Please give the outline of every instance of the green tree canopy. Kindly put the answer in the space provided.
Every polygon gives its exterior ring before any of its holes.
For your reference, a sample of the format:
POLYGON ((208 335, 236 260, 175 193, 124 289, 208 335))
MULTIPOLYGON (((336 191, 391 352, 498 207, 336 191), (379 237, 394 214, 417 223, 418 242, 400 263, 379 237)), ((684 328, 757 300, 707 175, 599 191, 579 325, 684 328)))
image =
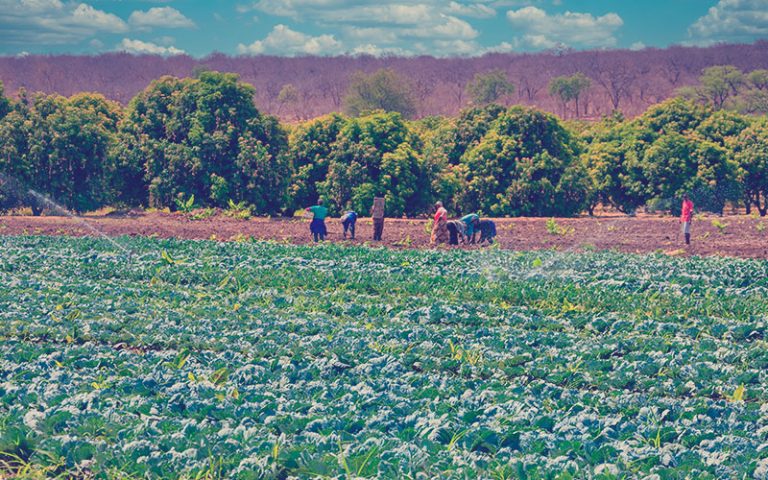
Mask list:
POLYGON ((331 210, 337 213, 346 208, 352 208, 361 213, 367 213, 370 209, 375 195, 387 197, 386 214, 390 216, 415 215, 424 211, 430 199, 430 180, 421 153, 422 146, 419 138, 411 132, 400 114, 393 112, 377 112, 349 120, 338 133, 338 137, 333 146, 326 179, 318 184, 318 190, 328 201, 331 210))
POLYGON ((11 103, 9 99, 5 96, 4 85, 2 81, 0 81, 0 120, 11 110, 11 103))
POLYGON ((194 79, 161 78, 135 97, 129 105, 122 131, 124 148, 130 158, 121 163, 137 166, 143 163, 150 204, 159 207, 174 206, 174 199, 193 195, 201 204, 224 207, 230 201, 251 203, 261 213, 277 213, 284 198, 290 173, 289 165, 283 151, 287 143, 286 136, 275 119, 261 115, 253 104, 254 88, 238 81, 237 75, 203 71, 194 79), (267 186, 274 189, 266 199, 264 192, 267 186))
POLYGON ((721 109, 730 97, 738 95, 740 88, 745 84, 745 77, 742 71, 733 66, 726 65, 724 66, 715 66, 704 69, 700 78, 701 86, 699 91, 701 95, 707 98, 715 109, 721 109))
POLYGON ((472 81, 468 84, 467 88, 473 104, 481 106, 496 102, 505 97, 514 93, 515 89, 514 83, 510 82, 505 72, 499 69, 476 74, 472 81))
POLYGON ((561 76, 553 78, 548 85, 550 95, 559 99, 562 103, 564 116, 567 116, 567 107, 571 102, 575 102, 575 109, 576 117, 580 116, 579 100, 585 91, 591 87, 591 80, 580 72, 570 76, 561 76))
POLYGON ((761 90, 768 90, 768 69, 760 69, 752 71, 748 74, 747 78, 750 85, 754 88, 761 90))
POLYGON ((734 140, 732 144, 735 159, 741 169, 743 189, 748 209, 753 205, 757 208, 761 216, 765 216, 768 211, 768 123, 764 119, 743 130, 734 140))
MULTIPOLYGON (((0 170, 11 176, 23 185, 49 197, 69 210, 80 212, 96 209, 112 201, 114 193, 109 182, 114 173, 108 154, 122 113, 119 105, 96 94, 79 94, 69 98, 53 95, 37 95, 29 106, 24 101, 13 111, 4 117, 0 125, 0 151, 2 155, 0 170)), ((35 213, 39 214, 44 204, 39 201, 41 197, 37 197, 38 201, 30 203, 35 213)))
POLYGON ((312 120, 300 125, 292 131, 289 137, 289 148, 288 155, 292 162, 292 174, 289 188, 290 206, 289 210, 296 210, 316 203, 319 197, 317 189, 319 183, 326 179, 334 146, 341 131, 347 123, 347 119, 338 114, 332 114, 327 116, 312 120))
POLYGON ((512 107, 497 118, 479 143, 471 148, 462 156, 463 174, 463 187, 457 194, 456 204, 464 211, 479 211, 493 215, 532 216, 573 216, 584 209, 589 185, 585 173, 578 160, 575 141, 556 117, 537 110, 520 107, 512 107))
POLYGON ((345 111, 352 116, 358 116, 378 110, 400 113, 404 118, 409 118, 416 113, 416 108, 408 82, 392 69, 381 69, 369 75, 362 72, 356 72, 353 76, 344 101, 345 111))

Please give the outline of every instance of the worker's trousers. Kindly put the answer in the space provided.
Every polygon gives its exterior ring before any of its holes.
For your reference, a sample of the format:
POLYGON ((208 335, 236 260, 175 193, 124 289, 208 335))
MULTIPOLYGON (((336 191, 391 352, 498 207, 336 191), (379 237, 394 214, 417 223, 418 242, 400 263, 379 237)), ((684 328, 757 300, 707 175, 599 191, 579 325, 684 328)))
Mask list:
POLYGON ((373 236, 373 240, 381 240, 384 226, 384 218, 374 218, 373 221, 374 231, 373 236))

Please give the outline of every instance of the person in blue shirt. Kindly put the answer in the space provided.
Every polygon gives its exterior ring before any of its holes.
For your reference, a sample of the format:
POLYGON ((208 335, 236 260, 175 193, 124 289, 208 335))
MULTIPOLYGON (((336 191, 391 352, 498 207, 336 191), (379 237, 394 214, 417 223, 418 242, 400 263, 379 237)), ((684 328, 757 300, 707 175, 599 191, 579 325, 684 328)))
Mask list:
POLYGON ((465 232, 467 243, 475 243, 475 237, 474 239, 475 230, 481 218, 476 213, 472 213, 464 216, 460 220, 465 224, 466 228, 465 232))
POLYGON ((343 238, 346 239, 348 230, 353 241, 355 238, 355 229, 356 221, 358 217, 357 213, 353 211, 348 211, 341 217, 341 221, 343 226, 343 238))

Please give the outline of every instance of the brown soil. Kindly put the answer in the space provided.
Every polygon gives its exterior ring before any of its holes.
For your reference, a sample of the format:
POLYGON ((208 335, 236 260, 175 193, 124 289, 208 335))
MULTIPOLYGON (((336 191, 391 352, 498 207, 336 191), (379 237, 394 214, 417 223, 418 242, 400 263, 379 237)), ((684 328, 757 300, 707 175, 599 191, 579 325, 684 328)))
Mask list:
MULTIPOLYGON (((671 255, 714 255, 768 259, 768 219, 758 219, 742 215, 721 217, 698 216, 693 226, 692 246, 686 248, 680 233, 678 219, 670 217, 648 216, 630 217, 614 215, 570 219, 557 219, 557 224, 563 231, 560 235, 547 232, 547 219, 535 218, 496 219, 498 234, 497 239, 503 248, 517 250, 551 249, 576 251, 598 249, 612 249, 633 253, 662 252, 671 255), (721 231, 712 222, 728 225, 721 231)), ((125 216, 114 215, 88 216, 84 218, 7 216, 0 218, 0 235, 97 235, 96 231, 112 236, 149 236, 197 239, 235 240, 244 237, 301 243, 310 242, 308 220, 294 219, 261 219, 239 220, 221 216, 200 220, 192 220, 182 214, 154 213, 137 213, 125 216)), ((426 220, 386 219, 383 244, 392 248, 425 247, 429 245, 429 236, 425 230, 426 220)), ((370 219, 359 219, 357 226, 357 241, 346 241, 351 244, 376 243, 371 241, 372 227, 370 219)), ((342 241, 342 228, 338 219, 328 219, 329 241, 342 241)))

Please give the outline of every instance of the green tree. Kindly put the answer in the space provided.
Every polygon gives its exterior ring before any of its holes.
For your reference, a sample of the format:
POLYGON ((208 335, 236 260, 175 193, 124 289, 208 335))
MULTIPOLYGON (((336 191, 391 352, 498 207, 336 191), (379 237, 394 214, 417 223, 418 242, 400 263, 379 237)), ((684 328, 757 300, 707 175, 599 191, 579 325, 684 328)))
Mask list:
POLYGON ((353 208, 360 212, 367 212, 372 205, 373 197, 377 195, 387 197, 386 212, 388 216, 414 215, 422 212, 429 200, 431 180, 424 169, 420 154, 422 147, 419 138, 411 132, 400 114, 392 112, 378 112, 349 120, 340 131, 332 150, 326 179, 318 184, 318 192, 326 198, 332 211, 337 213, 346 208, 353 208))
POLYGON ((282 109, 286 106, 294 109, 299 100, 300 96, 298 89, 292 84, 285 84, 281 89, 278 95, 278 101, 279 105, 277 114, 279 115, 282 109))
POLYGON ((689 100, 678 98, 673 98, 651 107, 641 116, 636 119, 633 124, 637 138, 645 144, 649 143, 663 135, 671 133, 678 133, 682 134, 693 131, 712 114, 712 109, 689 100))
POLYGON ((481 106, 496 102, 505 97, 514 93, 515 89, 514 84, 510 82, 505 72, 501 70, 493 70, 485 73, 477 73, 471 82, 467 86, 468 91, 473 103, 481 106))
POLYGON ((754 88, 761 90, 768 90, 768 69, 759 69, 751 72, 747 75, 748 83, 754 88))
POLYGON ((711 104, 717 110, 722 109, 729 98, 738 95, 740 89, 745 83, 745 77, 743 72, 736 67, 727 65, 728 66, 715 66, 704 69, 700 78, 701 85, 697 90, 700 97, 711 104))
POLYGON ((567 107, 570 102, 575 102, 575 111, 576 117, 580 116, 579 100, 585 91, 591 87, 591 80, 583 74, 579 72, 571 76, 562 76, 553 78, 549 84, 549 91, 550 95, 559 98, 563 106, 563 116, 567 117, 567 107))
POLYGON ((497 118, 488 132, 478 144, 466 152, 460 161, 466 167, 463 188, 457 195, 456 203, 465 211, 479 211, 494 215, 529 216, 572 216, 585 209, 589 185, 587 176, 578 159, 577 144, 570 134, 555 117, 537 110, 520 107, 512 107, 497 118))
POLYGON ((640 159, 640 177, 636 179, 635 185, 640 185, 651 202, 660 208, 667 209, 679 214, 679 197, 688 192, 699 209, 722 213, 726 200, 739 198, 738 186, 736 182, 737 169, 734 163, 729 160, 728 153, 724 147, 695 135, 684 135, 677 133, 671 133, 660 137, 647 147, 640 159))
POLYGON ((2 81, 0 81, 0 120, 7 115, 11 109, 11 103, 9 99, 5 96, 4 85, 2 81))
POLYGON ((430 198, 428 190, 430 186, 426 173, 426 169, 423 158, 409 143, 401 143, 395 151, 382 155, 381 171, 378 181, 377 192, 383 192, 387 211, 393 216, 398 217, 405 215, 414 216, 427 210, 430 198))
MULTIPOLYGON (((231 192, 226 196, 220 196, 222 202, 224 198, 233 198, 249 203, 258 212, 277 214, 287 203, 287 188, 290 180, 291 170, 290 162, 287 156, 281 153, 274 154, 263 141, 257 138, 254 132, 246 131, 239 137, 239 151, 236 164, 236 173, 231 192)), ((279 135, 277 122, 273 120, 275 124, 270 127, 271 132, 266 137, 273 138, 279 135)))
POLYGON ((353 76, 344 101, 345 111, 352 116, 358 116, 378 110, 383 110, 389 112, 397 112, 407 119, 416 113, 416 107, 408 83, 392 69, 381 69, 369 75, 362 72, 356 72, 353 76))
POLYGON ((721 110, 715 112, 704 120, 698 126, 695 130, 701 136, 716 143, 721 146, 725 147, 730 139, 736 137, 745 129, 750 125, 750 121, 745 116, 735 112, 725 110, 721 110))
POLYGON ((742 131, 732 143, 734 157, 741 170, 741 177, 742 187, 748 212, 752 204, 757 208, 761 216, 765 216, 768 211, 768 123, 763 120, 742 131))
MULTIPOLYGON (((120 106, 95 94, 80 94, 69 98, 53 95, 37 95, 29 106, 24 100, 19 107, 4 118, 0 130, 0 150, 4 158, 1 170, 24 186, 52 199, 70 210, 81 212, 96 209, 113 200, 113 194, 109 181, 112 176, 112 167, 109 161, 108 153, 121 116, 120 106)), ((39 201, 33 202, 27 197, 34 213, 39 214, 45 205, 39 201)))
POLYGON ((589 191, 588 208, 591 212, 598 203, 609 205, 624 213, 631 213, 644 204, 649 197, 642 189, 634 188, 630 180, 634 178, 639 178, 637 157, 637 129, 620 118, 607 118, 588 131, 585 135, 586 148, 582 156, 582 161, 589 177, 591 185, 589 191))
POLYGON ((768 70, 764 69, 751 71, 747 76, 749 88, 740 95, 736 102, 739 110, 745 113, 752 114, 764 114, 768 113, 768 70))
POLYGON ((124 163, 132 164, 144 158, 144 168, 150 206, 174 208, 174 199, 194 196, 200 204, 225 207, 229 200, 253 203, 259 213, 279 213, 279 202, 265 201, 263 192, 265 188, 278 188, 270 194, 277 199, 284 199, 289 175, 283 156, 287 141, 285 133, 274 118, 261 115, 253 103, 254 88, 238 81, 237 75, 203 71, 194 79, 161 78, 135 97, 128 106, 125 121, 121 129, 128 154, 124 163), (276 183, 273 175, 283 175, 286 181, 276 183))
POLYGON ((292 172, 289 189, 289 211, 293 211, 316 203, 319 197, 317 189, 318 184, 327 178, 331 155, 339 134, 346 124, 348 120, 338 114, 334 113, 327 116, 315 119, 297 126, 290 134, 288 156, 292 161, 292 172))
POLYGON ((466 109, 461 112, 458 117, 446 126, 431 142, 435 147, 432 151, 432 155, 443 156, 448 165, 458 165, 462 157, 468 149, 480 142, 495 120, 506 111, 505 107, 495 104, 490 104, 485 106, 466 109))
POLYGON ((36 168, 31 162, 29 151, 29 143, 32 125, 28 105, 23 101, 9 106, 13 108, 0 119, 0 212, 26 205, 35 206, 35 213, 40 214, 36 204, 27 191, 27 185, 31 185, 37 174, 36 168))

